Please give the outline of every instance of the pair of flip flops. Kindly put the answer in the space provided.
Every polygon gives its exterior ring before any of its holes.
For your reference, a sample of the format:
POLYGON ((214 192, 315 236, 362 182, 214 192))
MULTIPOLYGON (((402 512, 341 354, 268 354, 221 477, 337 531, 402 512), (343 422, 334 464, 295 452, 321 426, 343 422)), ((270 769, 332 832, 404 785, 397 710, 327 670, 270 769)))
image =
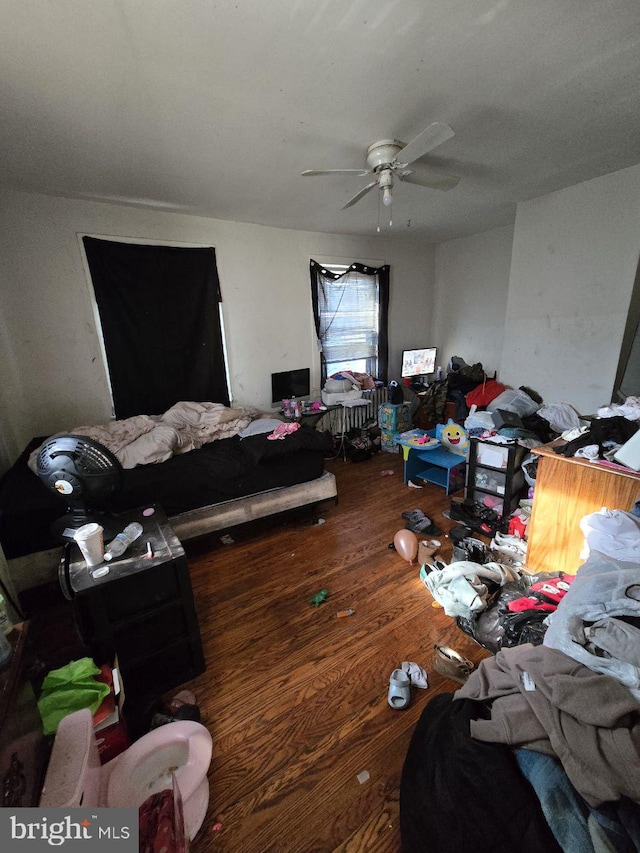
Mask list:
POLYGON ((390 677, 388 695, 388 704, 395 709, 403 709, 407 707, 410 701, 410 688, 412 685, 423 689, 428 689, 427 675, 423 668, 417 663, 410 661, 403 661, 400 669, 394 669, 390 677))
POLYGON ((436 525, 419 509, 414 509, 402 513, 402 517, 409 522, 404 526, 411 532, 428 535, 438 535, 443 531, 436 525))

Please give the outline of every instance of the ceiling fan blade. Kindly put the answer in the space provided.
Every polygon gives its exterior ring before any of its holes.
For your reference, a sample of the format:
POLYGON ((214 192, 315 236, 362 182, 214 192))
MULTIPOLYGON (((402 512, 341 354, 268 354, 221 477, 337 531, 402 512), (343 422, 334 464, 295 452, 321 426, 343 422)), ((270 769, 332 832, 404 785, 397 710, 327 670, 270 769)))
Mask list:
POLYGON ((378 185, 378 180, 372 182, 363 188, 350 199, 346 204, 342 206, 342 210, 354 205, 356 203, 365 195, 372 189, 378 185))
POLYGON ((347 173, 356 174, 360 176, 365 176, 372 173, 370 170, 356 169, 331 169, 329 170, 306 170, 301 173, 302 176, 312 176, 332 174, 347 173))
POLYGON ((443 143, 455 135, 454 131, 447 125, 441 122, 435 122, 430 125, 411 141, 396 155, 395 160, 397 163, 409 164, 421 157, 425 154, 443 143))
POLYGON ((433 170, 421 169, 412 169, 404 172, 400 171, 396 171, 396 175, 403 181, 425 187, 442 191, 447 191, 453 189, 460 182, 460 177, 456 175, 440 173, 433 170))

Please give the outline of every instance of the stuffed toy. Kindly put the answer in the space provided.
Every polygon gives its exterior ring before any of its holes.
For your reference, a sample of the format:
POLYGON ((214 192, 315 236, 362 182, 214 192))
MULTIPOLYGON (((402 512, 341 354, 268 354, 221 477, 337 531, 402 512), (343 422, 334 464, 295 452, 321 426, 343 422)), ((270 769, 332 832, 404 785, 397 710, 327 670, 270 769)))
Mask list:
POLYGON ((467 433, 464 428, 457 424, 450 418, 446 424, 438 424, 436 427, 436 437, 444 447, 453 452, 465 456, 467 455, 469 445, 467 433))

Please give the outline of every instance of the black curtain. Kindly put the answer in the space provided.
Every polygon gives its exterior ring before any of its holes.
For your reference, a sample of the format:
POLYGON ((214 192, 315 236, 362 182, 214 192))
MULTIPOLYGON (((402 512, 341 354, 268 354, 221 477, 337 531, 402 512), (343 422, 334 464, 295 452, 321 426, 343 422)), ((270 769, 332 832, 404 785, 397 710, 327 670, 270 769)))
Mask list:
MULTIPOLYGON (((378 374, 375 378, 380 379, 386 386, 388 379, 388 318, 390 266, 386 265, 376 268, 363 265, 355 262, 350 264, 348 269, 341 275, 332 273, 316 261, 311 258, 310 263, 310 276, 314 322, 317 336, 320 341, 320 323, 318 294, 322 286, 322 279, 327 278, 336 281, 354 271, 365 275, 378 277, 379 294, 378 317, 379 322, 378 343, 378 374)), ((321 380, 323 385, 327 377, 326 366, 323 353, 321 353, 321 380)))
POLYGON ((229 393, 227 384, 219 309, 221 294, 214 249, 131 244, 85 237, 83 241, 100 316, 116 416, 119 420, 138 414, 160 414, 180 400, 219 402, 229 406, 229 393))

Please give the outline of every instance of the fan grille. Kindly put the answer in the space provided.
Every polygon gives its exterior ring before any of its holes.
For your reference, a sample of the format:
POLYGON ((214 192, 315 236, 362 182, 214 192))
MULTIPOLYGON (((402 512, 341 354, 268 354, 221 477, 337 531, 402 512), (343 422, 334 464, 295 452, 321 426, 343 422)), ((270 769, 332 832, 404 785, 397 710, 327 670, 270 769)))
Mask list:
POLYGON ((37 473, 48 488, 55 488, 55 481, 61 476, 67 475, 73 480, 75 495, 80 496, 98 498, 105 498, 118 490, 122 483, 122 465, 113 453, 101 444, 86 436, 72 434, 55 436, 47 440, 40 450, 37 460, 37 473))

